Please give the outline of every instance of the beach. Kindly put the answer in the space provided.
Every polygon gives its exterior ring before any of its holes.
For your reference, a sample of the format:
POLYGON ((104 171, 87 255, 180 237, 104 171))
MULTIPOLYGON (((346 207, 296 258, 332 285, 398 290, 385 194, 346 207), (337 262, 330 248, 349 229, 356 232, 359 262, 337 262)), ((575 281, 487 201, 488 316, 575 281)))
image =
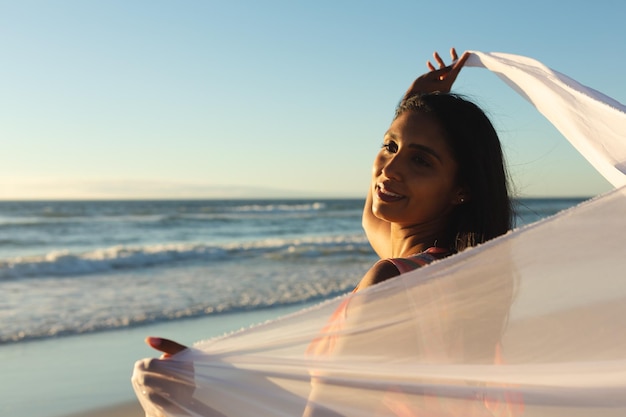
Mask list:
POLYGON ((78 336, 72 336, 0 346, 0 356, 2 363, 0 416, 28 417, 97 416, 102 415, 139 416, 143 414, 130 383, 130 379, 135 361, 148 357, 158 357, 159 353, 145 345, 143 341, 146 336, 160 336, 173 339, 189 346, 198 340, 217 336, 293 312, 309 305, 303 304, 279 308, 182 320, 121 330, 101 332, 78 336))
MULTIPOLYGON (((0 326, 0 415, 16 417, 143 416, 130 382, 134 363, 141 358, 160 356, 143 342, 147 336, 166 337, 188 345, 291 313, 352 290, 367 268, 377 259, 361 230, 362 200, 319 200, 39 202, 0 202, 0 326)), ((579 203, 582 199, 526 199, 517 202, 519 227, 579 203)))
POLYGON ((138 416, 140 417, 144 415, 143 411, 139 403, 135 402, 126 403, 112 406, 71 415, 70 417, 133 417, 138 416))

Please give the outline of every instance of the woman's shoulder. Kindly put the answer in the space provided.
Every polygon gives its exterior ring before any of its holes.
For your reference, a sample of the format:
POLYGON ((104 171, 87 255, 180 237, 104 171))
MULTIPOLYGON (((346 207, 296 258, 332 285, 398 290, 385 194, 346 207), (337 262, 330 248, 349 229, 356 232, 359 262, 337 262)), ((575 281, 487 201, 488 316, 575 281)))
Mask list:
POLYGON ((407 257, 399 258, 389 258, 380 260, 373 265, 360 282, 356 289, 362 289, 379 283, 419 268, 437 260, 453 254, 449 249, 433 247, 424 251, 407 257))
POLYGON ((390 259, 382 259, 375 263, 367 272, 358 284, 357 289, 362 289, 379 283, 400 275, 401 272, 398 269, 390 259))

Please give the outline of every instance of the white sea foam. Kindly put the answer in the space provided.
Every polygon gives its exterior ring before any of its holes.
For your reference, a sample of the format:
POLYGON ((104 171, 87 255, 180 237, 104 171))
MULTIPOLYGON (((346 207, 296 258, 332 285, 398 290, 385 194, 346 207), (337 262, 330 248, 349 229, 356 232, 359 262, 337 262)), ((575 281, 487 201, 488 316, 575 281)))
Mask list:
POLYGON ((255 259, 230 260, 209 265, 193 265, 182 268, 159 268, 96 274, 78 279, 71 277, 42 278, 33 286, 29 280, 15 280, 2 282, 3 299, 0 311, 0 343, 84 333, 140 325, 155 322, 218 314, 231 313, 279 307, 325 299, 350 291, 371 262, 367 259, 350 263, 328 260, 321 262, 309 259, 295 262, 277 262, 263 257, 255 259), (58 303, 62 299, 63 309, 58 303))
POLYGON ((332 236, 310 237, 295 239, 269 239, 240 243, 232 243, 219 245, 193 244, 188 243, 141 246, 134 247, 121 245, 84 252, 77 253, 65 250, 55 251, 39 256, 18 257, 0 261, 0 280, 15 279, 30 277, 83 275, 122 269, 136 269, 191 260, 206 261, 217 261, 235 258, 264 257, 275 259, 306 257, 312 258, 323 255, 340 255, 348 253, 367 253, 371 251, 364 236, 360 235, 332 236))
POLYGON ((325 208, 327 204, 320 202, 313 202, 315 203, 291 204, 258 204, 244 205, 232 208, 233 211, 244 212, 252 211, 253 212, 279 212, 302 211, 318 211, 325 208))

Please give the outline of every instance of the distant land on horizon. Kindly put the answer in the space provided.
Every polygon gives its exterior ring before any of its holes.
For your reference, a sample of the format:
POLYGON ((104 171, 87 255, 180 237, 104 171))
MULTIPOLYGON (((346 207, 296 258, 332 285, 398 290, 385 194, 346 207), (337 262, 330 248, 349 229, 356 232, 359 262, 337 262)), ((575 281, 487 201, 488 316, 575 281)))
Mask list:
POLYGON ((138 180, 120 180, 108 181, 104 180, 88 181, 42 181, 32 180, 28 182, 0 187, 0 201, 60 200, 175 200, 220 199, 309 198, 359 198, 359 192, 346 196, 335 194, 314 193, 309 190, 305 191, 280 189, 268 187, 259 187, 235 185, 215 185, 203 183, 195 183, 168 181, 138 180))
MULTIPOLYGON (((114 182, 89 182, 59 185, 49 184, 33 184, 27 185, 18 192, 8 192, 0 188, 0 201, 108 201, 159 200, 259 200, 263 199, 274 200, 347 199, 365 199, 366 188, 358 192, 341 194, 335 193, 325 193, 308 190, 303 191, 263 187, 196 184, 148 181, 116 181, 114 182)), ((594 195, 513 195, 519 199, 589 199, 594 195)))
MULTIPOLYGON (((365 198, 369 184, 369 179, 365 178, 355 185, 346 186, 341 192, 332 187, 314 188, 310 185, 301 189, 281 188, 279 183, 276 187, 240 184, 217 184, 202 180, 134 178, 135 179, 111 178, 90 178, 54 177, 49 178, 33 177, 27 179, 5 178, 0 177, 0 201, 61 200, 203 200, 210 199, 309 199, 313 198, 340 199, 365 198)), ((589 193, 590 187, 580 187, 587 192, 576 195, 571 193, 572 188, 564 188, 560 193, 548 194, 548 190, 534 194, 524 194, 520 188, 512 186, 513 197, 526 198, 588 198, 605 193, 613 188, 607 183, 597 187, 597 194, 589 193)))

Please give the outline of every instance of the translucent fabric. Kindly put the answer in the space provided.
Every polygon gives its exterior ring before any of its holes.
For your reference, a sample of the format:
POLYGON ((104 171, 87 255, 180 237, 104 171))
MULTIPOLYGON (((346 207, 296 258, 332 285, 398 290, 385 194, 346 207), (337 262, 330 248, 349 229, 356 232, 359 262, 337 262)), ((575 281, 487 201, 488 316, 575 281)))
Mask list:
POLYGON ((626 106, 611 98, 543 65, 539 62, 530 58, 510 54, 473 52, 465 65, 486 68, 496 74, 523 97, 536 107, 603 176, 616 187, 626 185, 626 106))
POLYGON ((474 52, 468 64, 490 68, 504 78, 542 111, 547 107, 549 119, 569 137, 571 128, 579 149, 590 152, 592 163, 620 188, 550 218, 370 288, 335 299, 296 314, 215 339, 204 341, 169 359, 145 359, 136 363, 132 381, 137 395, 148 416, 190 415, 195 416, 438 416, 626 416, 626 190, 623 170, 626 159, 626 114, 622 105, 555 73, 529 58, 474 52), (551 112, 556 103, 569 109, 551 112), (584 120, 583 115, 591 115, 595 120, 584 120))

